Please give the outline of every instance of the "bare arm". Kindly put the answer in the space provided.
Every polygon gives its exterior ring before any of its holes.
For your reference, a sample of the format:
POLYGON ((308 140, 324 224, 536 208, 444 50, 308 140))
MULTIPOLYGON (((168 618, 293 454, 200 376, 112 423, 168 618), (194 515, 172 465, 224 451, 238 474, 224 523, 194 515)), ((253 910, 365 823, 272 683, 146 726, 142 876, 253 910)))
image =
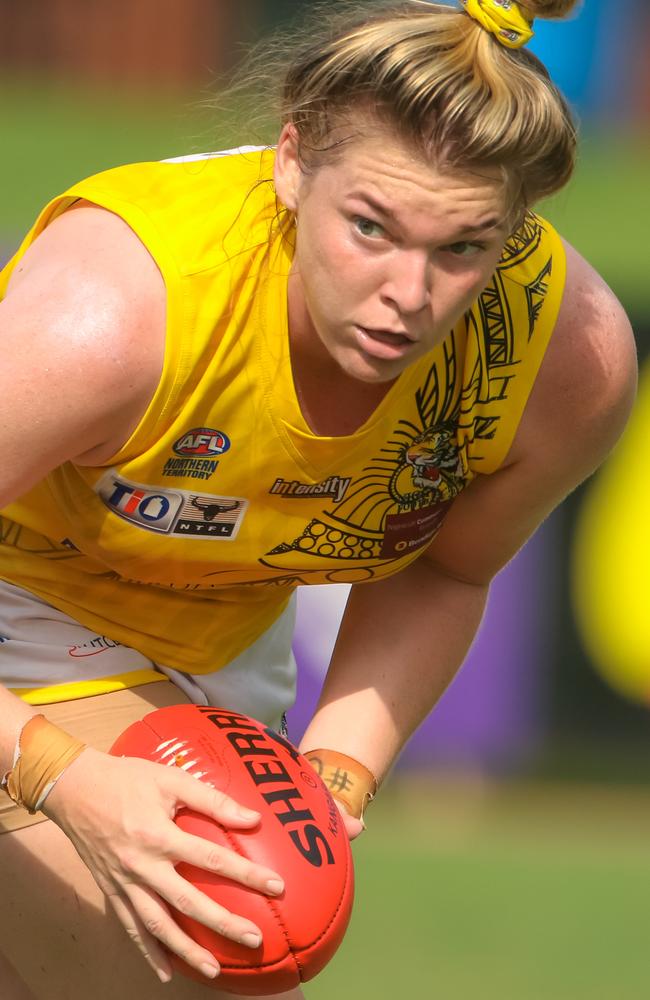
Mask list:
POLYGON ((616 299, 593 271, 575 252, 570 250, 567 289, 554 335, 507 461, 498 473, 476 479, 455 503, 439 534, 423 556, 403 572, 380 583, 353 588, 319 706, 303 740, 303 748, 332 747, 360 760, 381 779, 408 737, 432 708, 460 666, 478 627, 491 579, 504 566, 557 504, 602 462, 621 433, 630 410, 636 386, 636 360, 630 326, 616 299))
MULTIPOLYGON (((85 205, 60 216, 40 235, 12 275, 5 299, 0 304, 0 337, 4 357, 0 372, 0 450, 5 458, 0 489, 0 508, 22 495, 51 470, 70 460, 89 465, 100 464, 120 448, 139 422, 157 386, 164 355, 166 290, 160 273, 145 247, 121 219, 99 208, 85 205)), ((216 904, 178 875, 174 864, 183 860, 273 895, 282 883, 275 872, 181 832, 171 820, 183 804, 233 827, 251 827, 259 818, 247 810, 244 815, 233 801, 181 771, 134 759, 117 759, 88 747, 66 770, 45 801, 44 811, 68 836, 129 933, 162 979, 171 977, 170 960, 161 942, 199 971, 206 962, 216 971, 212 955, 189 938, 172 919, 166 901, 225 935, 254 947, 260 935, 257 926, 216 904)), ((0 774, 11 769, 17 736, 36 711, 0 687, 0 774)))
POLYGON ((165 290, 162 277, 145 247, 123 221, 107 211, 92 206, 73 209, 55 220, 35 241, 14 271, 0 309, 0 339, 4 364, 0 368, 0 447, 5 458, 0 486, 0 507, 17 498, 53 469, 69 459, 94 462, 103 449, 107 456, 125 441, 141 417, 156 388, 162 368, 165 334, 165 290))
MULTIPOLYGON (((0 480, 0 508, 13 501, 61 463, 118 448, 138 421, 155 390, 162 366, 165 331, 165 287, 158 269, 141 242, 121 219, 97 207, 84 205, 60 216, 39 236, 16 267, 0 307, 0 342, 3 360, 0 369, 0 452, 5 457, 0 480)), ((7 692, 0 690, 0 772, 8 770, 18 731, 35 711, 7 692)))

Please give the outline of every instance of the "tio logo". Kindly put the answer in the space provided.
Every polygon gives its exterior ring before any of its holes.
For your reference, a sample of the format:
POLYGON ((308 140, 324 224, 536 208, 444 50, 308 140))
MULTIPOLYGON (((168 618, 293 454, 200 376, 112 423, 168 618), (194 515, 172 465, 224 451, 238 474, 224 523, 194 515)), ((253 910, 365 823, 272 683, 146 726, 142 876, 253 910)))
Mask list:
POLYGON ((192 429, 181 436, 173 445, 173 451, 180 456, 211 456, 224 454, 230 447, 230 441, 224 433, 214 429, 202 427, 192 429))
POLYGON ((246 498, 197 494, 181 490, 168 490, 123 479, 110 469, 95 486, 96 491, 105 505, 115 514, 138 527, 157 533, 180 536, 226 540, 233 540, 236 536, 248 505, 246 498))
POLYGON ((108 507, 128 521, 158 532, 167 533, 171 528, 175 517, 183 502, 182 495, 169 491, 155 491, 129 484, 122 480, 112 477, 109 481, 101 485, 100 495, 108 507))

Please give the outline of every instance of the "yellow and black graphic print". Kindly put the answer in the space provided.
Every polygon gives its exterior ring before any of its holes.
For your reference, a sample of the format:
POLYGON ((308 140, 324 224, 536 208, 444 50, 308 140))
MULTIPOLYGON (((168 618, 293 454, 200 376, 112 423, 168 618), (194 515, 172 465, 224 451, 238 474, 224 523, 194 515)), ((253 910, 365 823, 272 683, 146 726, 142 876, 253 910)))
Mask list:
MULTIPOLYGON (((532 213, 528 213, 520 230, 512 236, 505 246, 496 274, 497 278, 507 278, 512 270, 531 260, 540 248, 543 230, 538 217, 532 213)), ((548 250, 542 256, 534 272, 535 276, 522 286, 526 299, 528 319, 528 339, 532 338, 548 289, 548 282, 552 268, 552 258, 548 250)), ((479 301, 484 301, 484 294, 479 301)))
MULTIPOLYGON (((512 412, 510 400, 512 382, 518 378, 529 389, 535 376, 527 371, 527 352, 537 331, 553 272, 553 257, 551 247, 544 240, 544 223, 534 213, 528 213, 521 228, 506 243, 497 271, 467 316, 467 349, 464 361, 462 398, 458 420, 458 434, 471 456, 471 465, 474 472, 491 472, 496 468, 491 460, 494 450, 490 443, 495 441, 505 425, 519 420, 521 414, 512 412)), ((537 334, 546 342, 551 331, 543 329, 537 334)))
POLYGON ((342 502, 308 522, 299 537, 276 546, 261 560, 264 565, 278 569, 298 569, 313 582, 312 573, 323 574, 322 582, 360 582, 382 574, 382 569, 422 548, 434 536, 446 513, 450 503, 465 485, 462 461, 458 450, 454 409, 459 404, 452 380, 439 378, 438 366, 434 363, 415 399, 416 421, 398 421, 392 437, 351 483, 342 502), (433 423, 427 427, 427 417, 433 423))
POLYGON ((519 232, 507 243, 498 271, 474 307, 438 349, 411 401, 404 400, 401 409, 412 416, 398 420, 391 437, 352 481, 342 502, 308 521, 300 535, 275 546, 260 560, 264 566, 292 571, 291 582, 361 582, 396 571, 401 560, 410 561, 434 538, 452 502, 474 476, 473 462, 480 472, 483 457, 507 412, 510 384, 521 372, 522 355, 533 337, 547 290, 553 260, 548 248, 542 247, 542 229, 536 217, 530 214, 519 232), (526 262, 528 281, 509 279, 526 262))
POLYGON ((79 558, 80 554, 68 539, 56 542, 0 515, 0 545, 10 546, 17 551, 54 561, 67 561, 79 558))

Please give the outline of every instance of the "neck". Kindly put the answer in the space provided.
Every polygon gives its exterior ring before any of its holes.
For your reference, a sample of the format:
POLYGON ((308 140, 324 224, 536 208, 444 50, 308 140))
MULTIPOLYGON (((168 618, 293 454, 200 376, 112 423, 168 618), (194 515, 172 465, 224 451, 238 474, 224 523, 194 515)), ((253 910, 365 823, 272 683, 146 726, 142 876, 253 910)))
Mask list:
POLYGON ((303 298, 297 288, 297 281, 289 279, 289 348, 293 381, 297 399, 304 419, 312 431, 319 436, 343 436, 353 434, 367 421, 389 390, 393 382, 379 383, 367 383, 351 377, 343 371, 324 346, 313 326, 303 298))

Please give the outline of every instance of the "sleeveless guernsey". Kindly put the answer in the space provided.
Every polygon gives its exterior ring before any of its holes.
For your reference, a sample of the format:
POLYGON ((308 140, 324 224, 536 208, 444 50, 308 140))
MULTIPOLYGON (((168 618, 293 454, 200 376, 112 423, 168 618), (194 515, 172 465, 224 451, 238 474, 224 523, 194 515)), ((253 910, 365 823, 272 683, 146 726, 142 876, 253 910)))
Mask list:
MULTIPOLYGON (((366 423, 349 437, 318 437, 306 425, 294 391, 288 346, 287 279, 292 259, 291 220, 276 199, 272 183, 273 151, 246 148, 225 154, 120 167, 79 183, 47 206, 0 278, 0 297, 15 265, 43 228, 78 199, 86 199, 122 216, 147 247, 163 275, 167 291, 167 338, 163 374, 145 415, 127 443, 99 469, 66 462, 0 514, 0 577, 33 593, 97 633, 138 650, 153 661, 199 675, 220 668, 249 646, 279 617, 297 585, 328 582, 367 583, 401 570, 421 553, 434 536, 455 496, 477 475, 495 472, 509 449, 554 326, 564 286, 565 264, 561 241, 548 223, 532 213, 507 245, 495 275, 474 306, 436 349, 403 372, 366 423)), ((85 693, 78 660, 65 678, 79 697, 85 693)), ((107 677, 104 691, 143 681, 107 677)))

